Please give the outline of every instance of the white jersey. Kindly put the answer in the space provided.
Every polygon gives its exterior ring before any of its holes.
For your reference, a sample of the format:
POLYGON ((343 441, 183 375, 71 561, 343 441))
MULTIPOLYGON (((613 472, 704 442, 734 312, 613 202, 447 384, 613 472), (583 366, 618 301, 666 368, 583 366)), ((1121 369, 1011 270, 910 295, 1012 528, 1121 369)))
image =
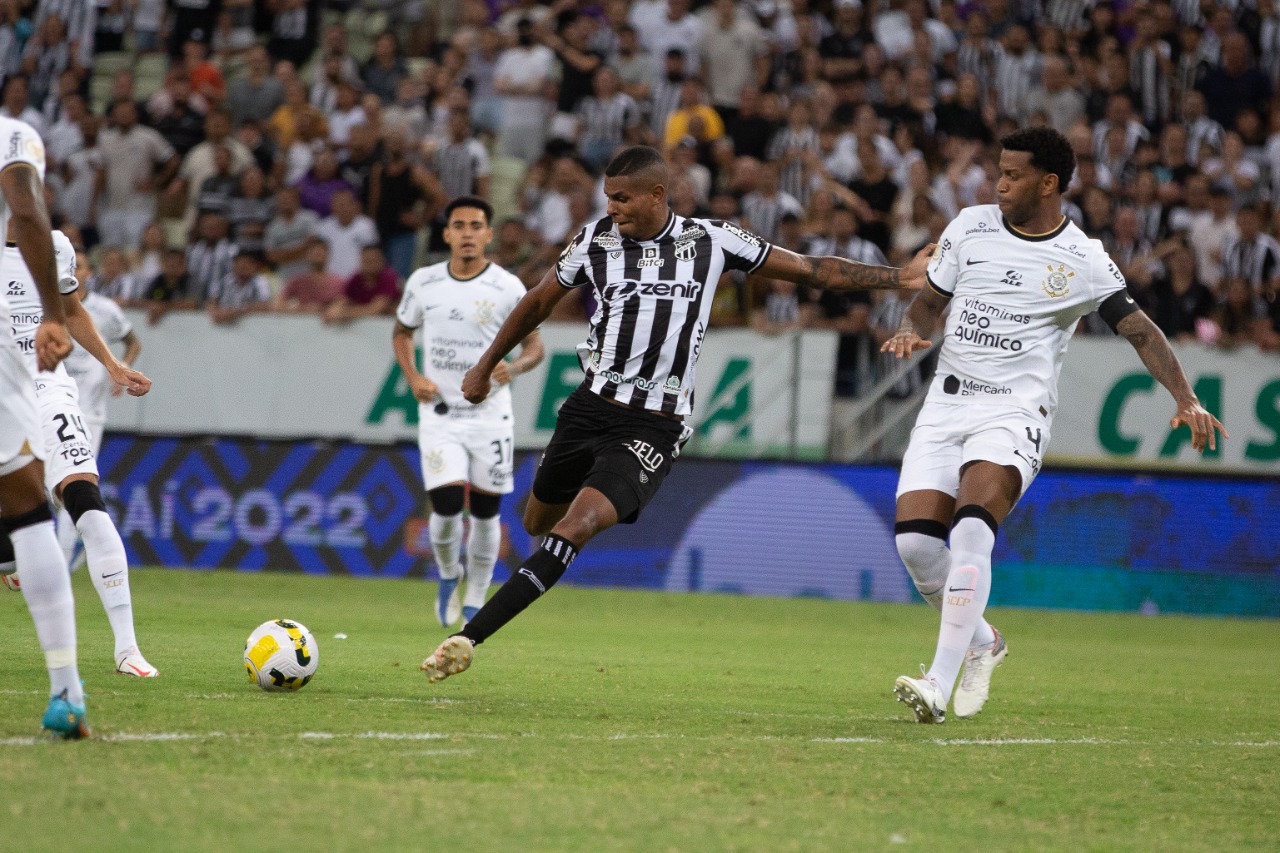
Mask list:
POLYGON ((511 421, 512 413, 511 393, 508 385, 496 386, 484 402, 473 407, 462 395, 461 384, 464 376, 494 340, 500 327, 527 291, 520 279, 491 262, 476 276, 461 281, 450 274, 448 261, 416 270, 407 280, 396 317, 405 327, 422 329, 422 373, 438 387, 451 417, 482 418, 511 421))
MULTIPOLYGON (((35 168, 42 181, 45 173, 45 153, 43 144, 39 135, 30 125, 16 119, 0 116, 0 171, 14 164, 25 163, 35 168)), ((0 194, 0 244, 7 240, 8 228, 11 212, 2 194, 0 194)), ((8 314, 8 305, 5 292, 0 290, 0 318, 8 314)))
MULTIPOLYGON (((33 376, 38 373, 35 345, 36 330, 43 319, 43 308, 36 284, 18 248, 8 245, 0 248, 0 281, 4 282, 13 336, 33 376)), ((68 238, 59 230, 52 231, 58 289, 63 295, 75 292, 79 285, 75 275, 76 269, 75 252, 68 238)), ((65 375, 65 370, 60 364, 56 372, 65 375)))
POLYGON ((964 208, 943 232, 928 271, 928 286, 951 301, 937 372, 928 395, 958 402, 996 402, 1052 416, 1057 403, 1057 384, 1063 358, 1077 322, 1126 285, 1123 277, 1098 240, 1090 239, 1069 219, 1050 234, 1032 237, 1013 232, 995 204, 964 208))
MULTIPOLYGON (((105 367, 82 347, 76 345, 64 361, 67 373, 74 379, 78 387, 80 406, 86 420, 97 428, 106 421, 106 408, 111 388, 111 380, 105 367)), ((90 292, 85 294, 82 304, 105 342, 111 346, 118 345, 128 337, 133 328, 121 307, 110 298, 90 292)))

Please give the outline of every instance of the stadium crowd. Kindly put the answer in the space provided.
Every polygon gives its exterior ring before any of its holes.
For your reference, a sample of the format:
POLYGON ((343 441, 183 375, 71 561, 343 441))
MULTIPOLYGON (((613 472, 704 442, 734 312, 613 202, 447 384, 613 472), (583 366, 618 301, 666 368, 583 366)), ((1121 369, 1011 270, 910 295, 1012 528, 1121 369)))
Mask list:
MULTIPOLYGON (((49 200, 58 226, 95 258, 90 288, 161 317, 171 309, 203 309, 219 324, 262 310, 319 312, 330 323, 393 310, 403 278, 442 249, 436 215, 450 199, 467 193, 489 197, 499 212, 492 258, 532 285, 578 227, 603 215, 602 168, 617 147, 642 141, 662 148, 674 167, 669 196, 676 212, 734 221, 789 249, 900 264, 964 206, 993 202, 999 137, 1019 126, 1049 124, 1069 137, 1079 160, 1064 212, 1105 243, 1136 297, 1171 338, 1280 351, 1280 15, 1275 0, 601 0, 326 0, 0 0, 0 112, 32 123, 47 142, 49 200)), ((733 280, 716 293, 715 322, 775 332, 803 326, 840 331, 839 394, 864 391, 881 366, 877 343, 892 334, 907 304, 906 297, 805 293, 784 282, 733 280)), ((559 319, 580 319, 594 307, 565 299, 559 319)))

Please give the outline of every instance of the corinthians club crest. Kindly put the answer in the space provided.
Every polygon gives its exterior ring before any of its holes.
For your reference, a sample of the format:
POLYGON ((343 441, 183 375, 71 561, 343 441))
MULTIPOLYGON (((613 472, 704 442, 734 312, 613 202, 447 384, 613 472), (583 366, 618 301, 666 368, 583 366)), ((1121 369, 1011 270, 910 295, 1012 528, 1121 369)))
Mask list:
POLYGON ((1074 278, 1075 273, 1067 270, 1064 264, 1060 264, 1056 267, 1050 263, 1047 267, 1049 274, 1047 279, 1042 282, 1042 289, 1052 298, 1060 298, 1070 293, 1069 279, 1074 278))
POLYGON ((484 325, 494 322, 495 318, 495 303, 484 299, 476 301, 476 312, 474 316, 474 322, 479 325, 484 325))

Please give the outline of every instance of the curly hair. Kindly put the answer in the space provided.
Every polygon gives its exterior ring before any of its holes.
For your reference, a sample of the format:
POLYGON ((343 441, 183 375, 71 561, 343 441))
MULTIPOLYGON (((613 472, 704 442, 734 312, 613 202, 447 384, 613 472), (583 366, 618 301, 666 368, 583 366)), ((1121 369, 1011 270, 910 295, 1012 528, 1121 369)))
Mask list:
POLYGON ((1064 135, 1049 127, 1022 128, 1002 138, 1001 143, 1004 150, 1031 153, 1031 165, 1039 170, 1058 176, 1058 192, 1065 192, 1072 178, 1075 168, 1075 156, 1070 144, 1064 135))

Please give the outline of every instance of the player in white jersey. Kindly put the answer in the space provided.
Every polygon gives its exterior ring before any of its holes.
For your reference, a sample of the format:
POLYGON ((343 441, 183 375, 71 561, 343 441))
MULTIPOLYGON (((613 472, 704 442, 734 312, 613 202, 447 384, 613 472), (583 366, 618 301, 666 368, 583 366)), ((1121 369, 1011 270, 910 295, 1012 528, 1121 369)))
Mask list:
MULTIPOLYGON (((55 737, 76 739, 88 736, 84 695, 77 664, 74 599, 66 564, 57 543, 52 516, 44 486, 43 464, 44 452, 31 374, 8 327, 8 305, 0 293, 0 393, 0 528, 13 544, 26 602, 33 619, 50 678, 51 696, 41 725, 55 737)), ((0 241, 12 241, 33 272, 44 315, 32 338, 37 362, 42 370, 54 369, 70 350, 65 311, 57 284, 51 228, 42 185, 45 165, 44 147, 36 131, 21 121, 0 116, 0 241)))
POLYGON ((899 482, 895 532, 898 550, 920 593, 942 614, 934 661, 922 678, 898 677, 894 691, 921 723, 941 723, 962 665, 966 671, 954 696, 954 710, 960 718, 977 714, 987 700, 992 672, 1008 653, 1004 638, 982 618, 991 588, 991 556, 999 526, 1040 470, 1057 406, 1057 381, 1068 342, 1080 318, 1094 311, 1133 345, 1147 369, 1172 395, 1178 408, 1171 425, 1190 427, 1195 449, 1214 448, 1221 425, 1198 401, 1165 337, 1128 295, 1123 277, 1098 240, 1091 240, 1061 213, 1061 194, 1074 172, 1074 155, 1065 137, 1050 128, 1021 129, 1002 140, 997 204, 964 209, 947 227, 928 270, 928 287, 915 298, 896 335, 881 348, 902 358, 927 347, 941 315, 950 306, 937 372, 905 453, 899 482))
MULTIPOLYGON (((7 281, 13 335, 33 374, 46 458, 44 476, 47 491, 64 514, 64 525, 79 533, 84 542, 89 575, 105 609, 115 637, 114 657, 117 674, 151 678, 159 674, 139 652, 134 628, 126 551, 100 493, 94 437, 82 413, 78 386, 62 363, 53 371, 38 371, 33 352, 33 335, 42 318, 42 308, 34 290, 31 274, 15 248, 7 247, 0 251, 0 280, 7 281)), ((111 380, 138 397, 150 391, 150 379, 116 360, 77 295, 88 274, 66 236, 60 231, 53 232, 59 289, 62 293, 68 328, 79 345, 103 366, 111 380)), ((0 572, 13 562, 12 547, 0 538, 0 572)))
POLYGON ((499 390, 475 406, 464 398, 460 387, 465 374, 489 346, 503 323, 527 290, 520 279, 488 260, 485 250, 493 237, 493 208, 478 197, 460 197, 450 202, 444 212, 444 239, 450 249, 449 261, 416 270, 406 281, 392 340, 396 358, 419 404, 419 442, 424 483, 432 504, 428 530, 440 577, 435 614, 442 626, 451 626, 462 616, 469 620, 484 604, 501 544, 500 497, 512 491, 514 425, 509 384, 512 378, 535 367, 545 355, 539 332, 533 331, 524 340, 519 358, 498 364, 492 373, 499 390), (459 557, 468 484, 470 525, 466 548, 466 595, 461 602, 458 589, 463 570, 459 557), (420 373, 415 358, 414 335, 421 329, 423 368, 420 373))
POLYGON ((634 522, 662 484, 690 431, 683 421, 694 405, 694 374, 720 275, 735 269, 810 286, 837 289, 913 289, 923 286, 929 246, 905 270, 860 264, 842 258, 801 256, 771 244, 731 223, 677 216, 667 203, 668 166, 656 149, 637 145, 620 152, 604 170, 609 216, 584 228, 564 251, 558 264, 520 302, 461 384, 464 398, 477 405, 489 395, 491 375, 504 356, 540 324, 570 289, 591 285, 598 305, 581 352, 586 378, 559 410, 556 430, 542 458, 523 519, 529 534, 544 537, 538 548, 459 633, 445 640, 421 666, 432 683, 469 668, 475 648, 550 588, 562 576, 584 543, 614 524, 634 522))

